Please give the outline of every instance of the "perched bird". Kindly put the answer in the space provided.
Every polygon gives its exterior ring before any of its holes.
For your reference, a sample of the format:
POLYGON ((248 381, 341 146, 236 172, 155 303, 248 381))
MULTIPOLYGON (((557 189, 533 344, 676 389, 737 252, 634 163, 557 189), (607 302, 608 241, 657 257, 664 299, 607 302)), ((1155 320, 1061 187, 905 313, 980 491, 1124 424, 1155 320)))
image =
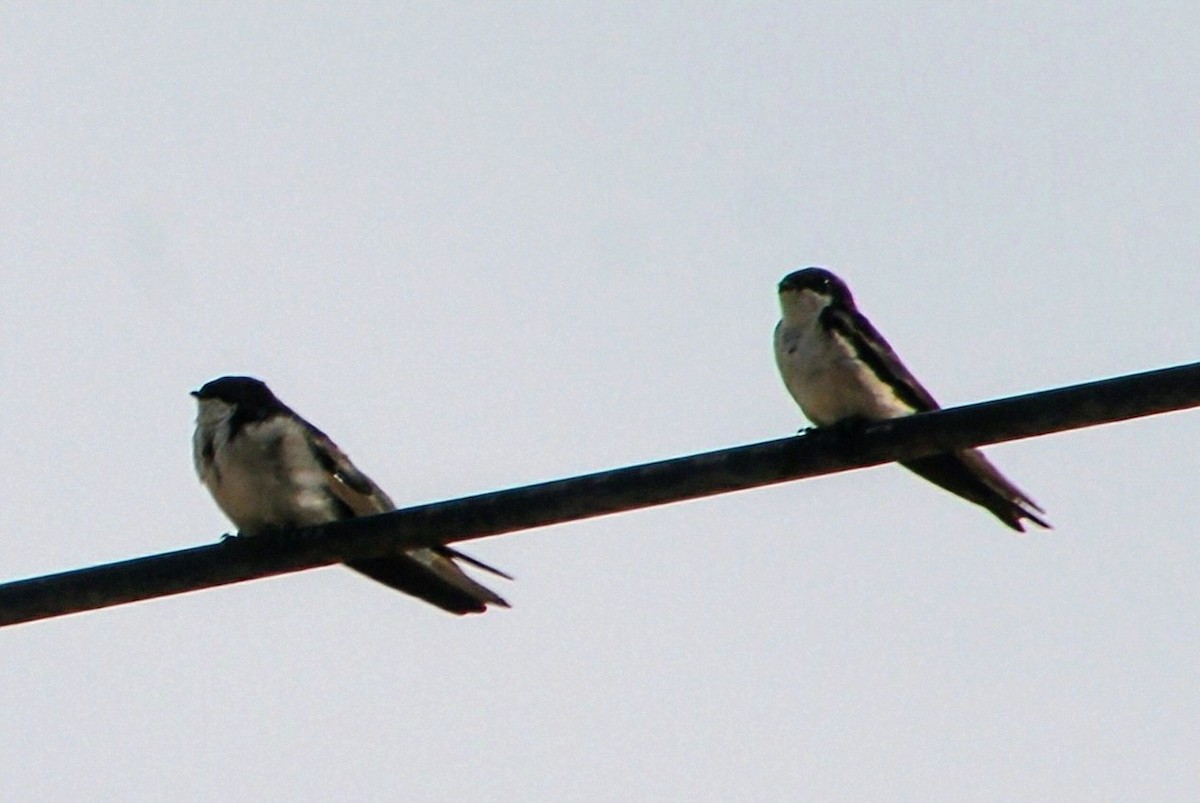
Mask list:
MULTIPOLYGON (((368 477, 359 471, 331 439, 280 401, 262 381, 249 377, 227 376, 210 381, 192 393, 198 403, 197 424, 193 439, 193 455, 197 473, 219 506, 244 535, 309 526, 395 510, 392 500, 368 477)), ((482 613, 488 604, 509 607, 505 600, 464 573, 454 561, 458 559, 510 580, 508 575, 446 546, 412 549, 393 555, 352 561, 345 565, 388 586, 421 599, 454 614, 482 613)))
MULTIPOLYGON (((818 427, 855 422, 872 422, 940 409, 933 397, 904 366, 889 344, 857 309, 847 285, 826 269, 811 267, 788 274, 778 285, 782 316, 774 332, 774 354, 785 385, 807 418, 818 427)), ((1044 511, 1028 496, 1009 481, 976 449, 968 449, 905 461, 901 464, 920 476, 988 510, 1014 530, 1024 531, 1023 518, 1047 529, 1049 525, 1036 514, 1044 511)))

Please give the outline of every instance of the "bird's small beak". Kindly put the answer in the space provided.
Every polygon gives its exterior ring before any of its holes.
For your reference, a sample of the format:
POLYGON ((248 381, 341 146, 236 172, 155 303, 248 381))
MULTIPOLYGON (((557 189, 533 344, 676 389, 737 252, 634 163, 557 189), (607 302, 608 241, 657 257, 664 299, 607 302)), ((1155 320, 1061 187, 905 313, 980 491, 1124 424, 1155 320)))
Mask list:
POLYGON ((194 390, 189 392, 191 396, 195 397, 196 398, 200 398, 200 394, 198 390, 194 390))

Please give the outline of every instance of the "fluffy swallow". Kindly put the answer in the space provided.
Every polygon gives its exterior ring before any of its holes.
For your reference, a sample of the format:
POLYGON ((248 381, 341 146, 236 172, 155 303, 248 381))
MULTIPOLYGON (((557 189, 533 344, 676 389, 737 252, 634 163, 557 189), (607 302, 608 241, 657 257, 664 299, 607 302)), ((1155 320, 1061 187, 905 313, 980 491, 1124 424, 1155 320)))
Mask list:
MULTIPOLYGON (((262 381, 249 377, 227 376, 212 380, 192 393, 199 405, 192 453, 197 473, 221 509, 244 535, 310 526, 395 510, 394 502, 366 475, 360 471, 330 438, 279 400, 262 381)), ((349 562, 345 565, 392 588, 421 599, 453 614, 482 613, 489 604, 509 608, 507 601, 469 577, 454 561, 462 561, 510 580, 506 574, 446 546, 405 550, 397 554, 349 562)))
MULTIPOLYGON (((856 306, 848 287, 834 274, 821 268, 811 267, 788 274, 778 285, 782 316, 774 331, 774 353, 784 384, 806 417, 819 427, 857 421, 872 422, 940 409, 939 405, 900 360, 893 349, 856 306)), ((987 509, 1012 529, 1024 532, 1023 519, 1047 529, 1050 525, 1037 514, 1044 512, 1030 497, 1005 478, 979 450, 968 449, 901 462, 906 468, 947 490, 987 509)))

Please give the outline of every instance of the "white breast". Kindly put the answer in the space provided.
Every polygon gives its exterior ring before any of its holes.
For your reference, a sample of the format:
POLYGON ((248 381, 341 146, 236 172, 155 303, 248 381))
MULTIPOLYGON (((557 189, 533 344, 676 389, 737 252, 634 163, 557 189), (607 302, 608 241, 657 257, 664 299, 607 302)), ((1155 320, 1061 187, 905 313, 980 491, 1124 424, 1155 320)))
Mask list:
POLYGON ((807 418, 818 426, 830 425, 849 418, 880 420, 912 414, 914 410, 894 394, 889 385, 879 380, 869 367, 857 358, 853 346, 837 333, 827 333, 815 317, 803 321, 781 320, 775 330, 775 357, 785 385, 807 418))
POLYGON ((200 452, 203 446, 199 427, 197 431, 197 465, 201 478, 222 510, 244 534, 251 534, 264 529, 315 525, 333 520, 337 516, 327 488, 328 476, 313 456, 301 425, 288 417, 278 416, 263 422, 246 425, 233 440, 229 440, 227 421, 205 422, 202 412, 200 424, 214 424, 211 430, 213 445, 211 461, 206 462, 200 452))

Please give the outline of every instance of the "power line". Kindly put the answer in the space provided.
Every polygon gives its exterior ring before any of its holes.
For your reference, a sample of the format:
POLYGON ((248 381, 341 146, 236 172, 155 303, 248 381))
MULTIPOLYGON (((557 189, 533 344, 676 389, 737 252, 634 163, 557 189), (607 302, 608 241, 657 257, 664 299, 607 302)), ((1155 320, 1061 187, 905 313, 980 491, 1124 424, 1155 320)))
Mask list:
POLYGON ((0 586, 0 626, 13 624, 386 554, 400 548, 445 544, 924 456, 934 453, 1035 436, 1200 406, 1200 363, 1180 366, 906 417, 853 430, 825 429, 807 434, 414 507, 314 528, 251 538, 233 538, 215 544, 7 583, 0 586))

